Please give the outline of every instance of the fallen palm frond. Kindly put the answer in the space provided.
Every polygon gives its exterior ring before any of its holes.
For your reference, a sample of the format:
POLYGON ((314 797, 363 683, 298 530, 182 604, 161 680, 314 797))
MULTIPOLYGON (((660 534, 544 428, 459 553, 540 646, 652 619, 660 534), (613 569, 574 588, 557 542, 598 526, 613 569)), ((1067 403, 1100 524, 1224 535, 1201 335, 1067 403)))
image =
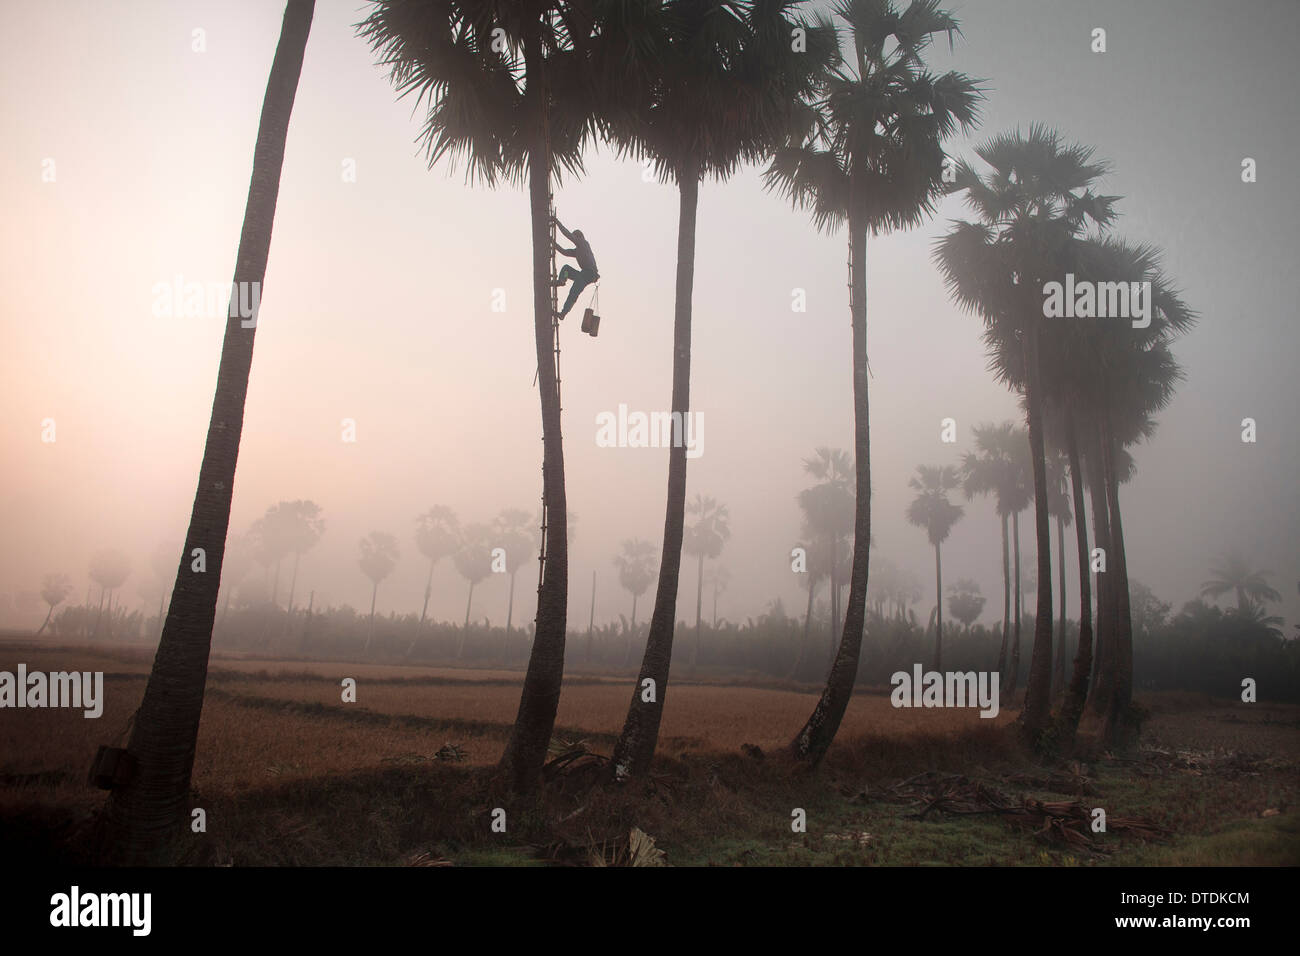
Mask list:
POLYGON ((612 843, 606 841, 592 846, 589 851, 589 865, 596 867, 667 867, 664 851, 656 847, 654 839, 638 828, 632 827, 626 840, 612 843))
POLYGON ((534 848, 534 856, 556 866, 624 867, 663 867, 667 865, 664 851, 655 846, 655 840, 638 828, 633 826, 626 837, 619 836, 602 839, 594 838, 589 832, 586 841, 561 840, 547 845, 534 848))
POLYGON ((445 858, 430 851, 426 851, 415 854, 406 861, 406 866, 429 867, 447 867, 454 866, 453 862, 445 858))

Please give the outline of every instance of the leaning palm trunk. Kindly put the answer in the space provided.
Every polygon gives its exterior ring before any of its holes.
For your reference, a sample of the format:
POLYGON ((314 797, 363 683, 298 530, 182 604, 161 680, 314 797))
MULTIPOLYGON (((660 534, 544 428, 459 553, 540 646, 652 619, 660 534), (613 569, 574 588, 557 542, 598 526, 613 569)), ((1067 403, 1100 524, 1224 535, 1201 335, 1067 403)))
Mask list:
POLYGON ((935 543, 935 564, 937 601, 936 608, 936 628, 934 666, 935 671, 942 671, 942 626, 943 622, 942 607, 942 579, 940 545, 935 543))
POLYGON ((1042 418, 1042 398, 1039 386, 1038 320, 1032 318, 1029 325, 1026 387, 1030 449, 1034 488, 1037 576, 1037 601, 1033 642, 1025 700, 1020 719, 1025 736, 1036 744, 1048 724, 1050 714, 1053 637, 1050 520, 1048 509, 1045 452, 1042 418))
POLYGON ((1116 623, 1113 578, 1113 563, 1109 511, 1102 468, 1100 464, 1100 449, 1094 437, 1086 456, 1089 471, 1087 484, 1092 509, 1096 547, 1106 556, 1106 570, 1097 574, 1097 613, 1093 670, 1090 688, 1086 703, 1086 710, 1097 717, 1105 714, 1113 687, 1112 652, 1116 623))
POLYGON ((856 197, 851 194, 849 221, 852 351, 851 364, 853 376, 856 476, 854 544, 847 611, 840 645, 820 699, 805 725, 792 742, 791 750, 795 758, 816 765, 822 759, 835 736, 851 697, 856 679, 864 630, 871 533, 869 413, 867 372, 866 283, 866 252, 867 224, 856 197))
POLYGON ((1011 600, 1009 541, 1009 517, 1005 514, 1001 515, 1002 547, 1002 560, 1004 611, 1002 619, 1002 639, 998 659, 997 670, 1003 686, 1005 686, 1005 679, 1009 638, 1010 634, 1011 600))
POLYGON ((296 581, 298 574, 301 552, 295 552, 294 564, 291 579, 291 584, 287 604, 287 614, 291 617, 294 607, 294 602, 296 587, 296 581))
POLYGON ((699 178, 698 167, 692 164, 679 172, 680 201, 674 329, 674 351, 671 412, 682 423, 683 433, 670 447, 667 499, 663 544, 655 603, 642 662, 624 727, 614 749, 611 765, 615 779, 644 775, 649 768, 657 742, 670 668, 683 539, 687 468, 684 430, 689 410, 689 392, 692 302, 699 178))
POLYGON ((1073 745, 1085 703, 1092 663, 1092 622, 1090 566, 1087 528, 1085 520, 1083 478, 1073 417, 1067 408, 1066 415, 1066 436, 1076 534, 1080 590, 1080 615, 1079 638, 1071 680, 1058 720, 1057 743, 1063 750, 1073 745))
MULTIPOLYGON (((134 776, 109 797, 106 816, 108 853, 119 863, 153 862, 164 856, 186 813, 205 685, 256 326, 244 327, 237 308, 227 322, 212 411, 194 504, 163 633, 127 748, 137 761, 134 776), (206 573, 191 572, 191 553, 200 547, 206 554, 206 573)), ((234 275, 236 296, 246 283, 261 285, 265 275, 287 132, 314 10, 314 0, 288 0, 263 105, 244 220, 234 275)))
POLYGON ((528 95, 537 97, 534 108, 536 126, 529 156, 529 180, 533 265, 534 327, 543 435, 543 483, 547 512, 546 562, 538 596, 536 628, 516 719, 498 767, 508 787, 516 793, 529 793, 536 787, 552 736, 562 685, 566 634, 568 581, 567 510, 559 396, 554 362, 550 280, 551 247, 549 221, 550 158, 547 141, 542 48, 539 24, 529 23, 523 40, 528 95))
POLYGON ((1114 612, 1116 623, 1112 648, 1113 685, 1103 723, 1102 738, 1106 746, 1113 747, 1127 742, 1135 727, 1131 714, 1131 700, 1133 676, 1133 656, 1130 596, 1118 488, 1119 484, 1115 464, 1116 444, 1107 419, 1103 423, 1102 452, 1110 519, 1114 567, 1114 612))

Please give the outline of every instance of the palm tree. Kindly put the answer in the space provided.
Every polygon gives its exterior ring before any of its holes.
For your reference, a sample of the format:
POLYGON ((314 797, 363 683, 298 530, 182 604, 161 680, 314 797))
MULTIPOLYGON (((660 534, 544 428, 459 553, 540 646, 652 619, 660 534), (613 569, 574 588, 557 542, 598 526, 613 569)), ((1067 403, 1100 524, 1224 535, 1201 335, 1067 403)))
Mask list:
POLYGON ((302 554, 316 545, 325 529, 320 506, 309 500, 297 500, 278 503, 278 522, 283 526, 282 539, 288 552, 294 555, 294 565, 287 605, 288 614, 292 614, 300 559, 302 554))
POLYGON ((983 178, 965 161, 958 165, 952 192, 964 191, 967 204, 978 213, 980 223, 959 221, 935 247, 935 258, 957 303, 983 317, 986 339, 1015 344, 992 350, 991 368, 1000 380, 1023 393, 1026 407, 1034 492, 1035 533, 1037 545, 1037 607, 1028 686, 1020 720, 1025 735, 1036 744, 1049 719, 1052 660, 1052 609, 1049 524, 1044 441, 1041 330, 1044 309, 1042 291, 1047 278, 1064 274, 1064 250, 1089 227, 1106 228, 1114 218, 1114 197, 1094 195, 1091 186, 1110 170, 1106 164, 1092 162, 1092 149, 1063 143, 1056 132, 1035 124, 1024 137, 1018 132, 996 136, 974 150, 991 169, 983 178))
POLYGON ((705 576, 705 583, 711 585, 712 593, 712 621, 711 626, 716 632, 717 624, 717 603, 719 594, 726 592, 731 580, 731 574, 726 566, 715 566, 705 576))
POLYGON ((937 608, 934 670, 942 670, 943 595, 940 545, 948 536, 952 527, 963 515, 964 509, 948 500, 948 493, 960 487, 958 472, 954 466, 934 466, 920 465, 916 476, 909 480, 909 486, 919 493, 907 509, 907 521, 925 530, 935 551, 936 595, 937 608))
POLYGON ((1004 610, 1002 620, 1002 640, 997 666, 1004 687, 1014 688, 1014 673, 1008 676, 1007 657, 1011 634, 1012 596, 1009 535, 1009 522, 1016 520, 1015 565, 1017 570, 1014 645, 1011 671, 1018 671, 1020 638, 1019 555, 1018 514, 1029 506, 1030 490, 1026 479, 1028 452, 1027 433, 1008 421, 1000 424, 986 423, 973 429, 976 450, 963 455, 962 482, 967 501, 978 495, 992 494, 1001 523, 1004 610))
POLYGON ((520 509, 504 509, 497 516, 494 522, 493 533, 496 546, 502 547, 505 551, 510 581, 506 627, 507 636, 511 632, 513 616, 513 599, 516 573, 529 559, 532 548, 533 532, 532 519, 528 511, 520 509))
POLYGON ((452 559, 458 571, 469 583, 465 620, 458 644, 457 657, 463 656, 471 614, 473 592, 476 585, 492 573, 492 554, 493 542, 496 538, 491 527, 481 523, 472 523, 464 527, 459 546, 452 559))
POLYGON ((113 594, 129 577, 131 567, 128 559, 121 551, 114 549, 107 549, 97 552, 91 559, 90 576, 101 588, 100 610, 96 622, 95 631, 97 635, 102 616, 105 593, 108 597, 108 622, 105 637, 111 636, 113 594))
POLYGON ((1244 614, 1250 605, 1255 604, 1262 606, 1265 602, 1277 602, 1281 600, 1279 592, 1267 583, 1267 577, 1271 572, 1253 569, 1247 560, 1238 552, 1231 552, 1220 559, 1216 567, 1211 568, 1212 579, 1202 585, 1201 595, 1216 600, 1226 594, 1235 593, 1238 612, 1244 614))
POLYGON ((1056 442, 1052 442, 1046 461, 1048 488, 1048 516, 1055 518, 1057 533, 1059 611, 1057 622, 1056 652, 1053 659, 1052 692, 1053 698, 1063 691, 1065 683, 1065 636, 1067 607, 1065 553, 1065 528, 1072 524, 1071 501, 1068 486, 1068 461, 1056 442))
POLYGON ((40 593, 42 598, 49 606, 46 618, 34 636, 39 637, 49 623, 54 608, 65 600, 72 590, 72 586, 68 578, 65 574, 54 573, 44 576, 40 593))
POLYGON ((826 550, 830 581, 831 632, 840 625, 839 601, 840 591, 843 580, 839 573, 842 567, 841 546, 852 532, 855 512, 854 488, 852 484, 854 473, 852 458, 845 450, 819 447, 813 456, 803 460, 804 471, 820 483, 800 491, 798 499, 806 521, 806 530, 812 534, 818 546, 826 550))
POLYGON ((543 437, 543 494, 547 509, 547 544, 543 577, 539 589, 535 635, 516 719, 498 769, 510 789, 522 793, 534 789, 551 739, 563 678, 568 589, 567 507, 559 393, 554 352, 558 333, 551 310, 551 181, 563 169, 580 172, 582 147, 590 132, 597 89, 589 73, 592 44, 601 37, 598 21, 585 6, 552 0, 505 4, 495 0, 442 1, 418 4, 403 0, 372 0, 370 14, 356 29, 379 57, 400 97, 415 93, 417 106, 427 97, 428 110, 420 137, 431 167, 441 158, 465 155, 471 175, 491 188, 501 181, 528 183, 531 228, 534 329, 543 437))
POLYGON ((986 602, 980 591, 978 583, 970 579, 962 579, 949 586, 949 608, 952 615, 958 619, 968 631, 973 623, 981 614, 986 602))
POLYGON ((805 135, 794 136, 775 155, 765 180, 801 206, 811 207, 816 227, 831 231, 848 222, 856 474, 856 502, 853 559, 843 637, 820 701, 790 747, 797 758, 818 763, 835 735, 854 687, 864 627, 871 533, 869 419, 866 342, 866 236, 919 224, 932 210, 943 189, 943 141, 959 126, 964 129, 975 123, 979 90, 968 77, 952 71, 936 78, 926 70, 921 56, 935 36, 946 33, 950 41, 959 32, 957 21, 931 0, 916 0, 900 11, 891 0, 838 0, 834 14, 849 27, 850 62, 824 71, 810 103, 805 135))
POLYGON ((368 651, 373 635, 373 623, 376 605, 378 584, 392 572, 400 555, 397 539, 393 535, 373 530, 368 536, 360 540, 358 563, 364 574, 373 581, 372 600, 366 638, 363 649, 368 651))
MULTIPOLYGON (((800 112, 798 103, 820 69, 836 57, 834 34, 827 26, 807 24, 787 14, 788 2, 740 2, 736 0, 665 0, 624 46, 611 52, 612 75, 638 75, 646 82, 621 88, 624 98, 608 97, 602 111, 603 126, 623 154, 650 160, 662 180, 676 185, 680 194, 674 315, 671 411, 684 426, 690 413, 691 324, 699 182, 706 176, 725 181, 742 163, 765 160, 774 146, 788 136, 800 112), (791 39, 796 29, 803 29, 807 47, 799 51, 791 39)), ((615 780, 647 774, 656 746, 669 675, 684 533, 687 457, 684 439, 670 447, 666 508, 658 584, 645 652, 622 732, 614 749, 611 765, 615 780), (642 698, 646 680, 657 688, 653 702, 642 698)), ((632 4, 624 10, 648 11, 632 4)))
POLYGON ((408 656, 413 649, 425 622, 431 591, 432 576, 437 563, 444 558, 454 553, 459 543, 460 531, 458 519, 450 507, 436 505, 416 518, 416 545, 421 554, 430 561, 421 615, 416 633, 407 649, 408 656))
POLYGON ((693 666, 698 664, 701 644, 702 616, 702 602, 705 558, 717 559, 730 536, 729 515, 726 507, 711 497, 697 494, 686 507, 686 512, 694 517, 694 521, 684 534, 683 551, 698 557, 697 589, 697 615, 693 666))
POLYGON ((650 542, 640 538, 624 540, 621 545, 623 552, 613 557, 612 562, 618 571, 620 585, 632 595, 631 628, 635 630, 636 624, 637 600, 648 588, 654 577, 654 547, 650 542))
POLYGON ((1137 727, 1130 704, 1133 678, 1132 627, 1127 563, 1119 489, 1128 467, 1124 454, 1126 446, 1154 434, 1154 414, 1168 406, 1184 373, 1170 352, 1171 340, 1194 325, 1196 316, 1163 274, 1160 253, 1150 245, 1131 245, 1118 238, 1080 242, 1077 257, 1079 274, 1091 282, 1150 282, 1149 322, 1145 328, 1130 328, 1129 323, 1088 322, 1089 339, 1098 363, 1095 382, 1097 430, 1114 560, 1115 620, 1109 694, 1109 704, 1105 711, 1102 735, 1105 745, 1113 747, 1130 739, 1137 727))
MULTIPOLYGON (((208 433, 194 502, 168 614, 142 703, 136 714, 127 750, 136 760, 136 770, 127 784, 111 792, 107 813, 110 844, 122 862, 138 862, 157 857, 185 818, 226 539, 256 322, 246 327, 237 307, 227 322, 208 433), (195 549, 207 555, 205 573, 192 572, 195 549)), ((234 290, 260 288, 265 274, 288 127, 314 9, 314 0, 289 0, 263 103, 247 203, 234 274, 234 290)))

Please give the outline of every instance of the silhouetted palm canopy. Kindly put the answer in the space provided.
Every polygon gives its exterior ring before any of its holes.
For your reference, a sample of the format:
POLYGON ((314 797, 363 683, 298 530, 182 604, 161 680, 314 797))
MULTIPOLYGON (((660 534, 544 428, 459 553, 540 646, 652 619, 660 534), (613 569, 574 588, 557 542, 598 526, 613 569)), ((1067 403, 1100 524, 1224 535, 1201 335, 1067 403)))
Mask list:
POLYGON ((964 455, 962 461, 962 488, 968 501, 978 495, 994 495, 998 516, 1010 516, 1026 509, 1030 504, 1032 489, 1029 473, 1029 449, 1026 431, 1008 421, 996 424, 991 423, 975 427, 973 431, 975 450, 964 455))
POLYGON ((960 486, 957 470, 952 466, 938 466, 920 465, 917 470, 918 474, 909 480, 909 486, 919 493, 907 508, 907 518, 909 522, 925 530, 932 545, 941 544, 948 536, 952 527, 964 514, 964 508, 949 501, 947 495, 960 486))
POLYGON ((620 585, 635 597, 640 597, 653 581, 656 569, 655 563, 656 551, 655 546, 648 541, 639 538, 623 540, 621 553, 614 556, 611 563, 617 568, 620 585))
POLYGON ((925 69, 921 56, 936 35, 946 33, 950 43, 960 32, 954 19, 938 8, 937 0, 918 0, 899 12, 890 0, 840 0, 833 10, 850 28, 852 56, 824 73, 790 144, 776 151, 765 175, 766 184, 810 210, 817 228, 832 231, 848 220, 853 190, 866 225, 873 234, 919 224, 933 212, 936 199, 944 193, 942 141, 959 127, 966 129, 976 122, 979 87, 968 76, 953 71, 937 77, 925 69))
POLYGON ((557 0, 373 0, 373 10, 357 27, 358 33, 378 55, 400 97, 414 94, 416 110, 424 103, 427 111, 419 138, 431 169, 442 158, 466 163, 466 176, 491 186, 502 180, 515 184, 523 181, 536 124, 536 99, 540 90, 529 90, 522 40, 529 29, 539 28, 542 54, 546 62, 547 108, 553 172, 582 170, 581 146, 592 131, 592 85, 584 81, 585 55, 593 24, 589 4, 564 3, 557 0))
POLYGON ((358 562, 364 574, 376 584, 389 575, 394 568, 400 555, 397 541, 392 535, 382 532, 371 532, 368 536, 360 540, 358 562))
POLYGON ((799 97, 811 89, 820 71, 838 56, 834 30, 822 21, 809 22, 792 15, 796 0, 667 0, 661 3, 609 3, 601 5, 602 44, 595 60, 600 79, 598 112, 601 129, 622 155, 648 159, 661 180, 680 184, 684 175, 726 179, 743 163, 766 161, 774 143, 791 134, 805 118, 799 97), (804 30, 806 50, 792 50, 792 32, 795 28, 804 30))
POLYGON ((717 558, 730 535, 729 516, 727 507, 711 497, 697 494, 686 506, 687 513, 694 516, 695 520, 686 531, 683 546, 688 553, 709 558, 717 558))
POLYGON ((460 533, 459 522, 453 510, 446 506, 434 506, 416 518, 416 532, 415 536, 417 547, 423 556, 435 563, 454 552, 458 546, 460 533))
POLYGON ((1281 600, 1281 595, 1268 583, 1267 578, 1270 572, 1254 569, 1242 555, 1236 552, 1223 556, 1211 570, 1213 577, 1202 585, 1201 595, 1215 599, 1229 593, 1235 593, 1239 611, 1245 611, 1250 604, 1258 604, 1261 608, 1265 602, 1276 602, 1281 600))

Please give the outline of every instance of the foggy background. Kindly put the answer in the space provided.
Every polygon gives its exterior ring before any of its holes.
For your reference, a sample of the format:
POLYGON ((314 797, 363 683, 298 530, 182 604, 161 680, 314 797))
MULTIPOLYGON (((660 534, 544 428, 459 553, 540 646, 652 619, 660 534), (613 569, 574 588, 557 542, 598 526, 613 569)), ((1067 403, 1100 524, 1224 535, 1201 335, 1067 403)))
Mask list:
MULTIPOLYGON (((119 547, 134 563, 120 598, 152 615, 150 553, 162 543, 179 554, 203 448, 225 319, 152 316, 156 283, 231 281, 258 120, 284 7, 280 3, 60 2, 5 5, 0 44, 0 279, 4 341, 0 363, 0 624, 37 626, 46 607, 18 608, 46 572, 67 572, 81 602, 91 552, 119 547), (56 419, 57 442, 40 442, 42 419, 56 419), (193 29, 206 31, 206 53, 191 51, 193 29), (56 182, 41 182, 42 160, 55 160, 56 182)), ((353 29, 365 5, 319 0, 294 108, 257 333, 231 523, 234 536, 280 499, 310 498, 322 506, 328 530, 299 570, 298 601, 367 607, 371 584, 357 566, 357 540, 374 529, 398 536, 403 560, 378 589, 378 612, 418 613, 428 566, 413 542, 415 516, 437 503, 453 507, 463 524, 541 503, 541 422, 536 389, 527 197, 523 188, 466 186, 463 167, 428 169, 414 142, 424 113, 396 94, 353 29), (341 441, 342 418, 356 419, 357 443, 341 441), (493 289, 505 290, 506 311, 492 312, 493 289), (340 175, 350 157, 357 182, 340 175)), ((1051 2, 951 3, 965 36, 926 55, 932 71, 963 70, 989 86, 980 129, 948 143, 949 154, 971 157, 970 143, 1041 120, 1115 164, 1103 191, 1124 196, 1114 234, 1162 247, 1166 273, 1201 319, 1173 348, 1187 375, 1152 442, 1134 448, 1138 476, 1122 490, 1130 573, 1178 611, 1229 548, 1271 572, 1288 636, 1299 618, 1300 436, 1295 365, 1300 345, 1294 301, 1297 189, 1291 167, 1300 148, 1293 52, 1300 11, 1294 2, 1051 2), (1108 53, 1090 53, 1090 30, 1106 28, 1108 53), (1241 419, 1258 421, 1258 444, 1241 443, 1241 419), (1258 183, 1241 183, 1240 161, 1257 160, 1258 183)), ((729 507, 732 533, 719 562, 733 573, 718 616, 741 622, 779 596, 793 612, 803 607, 788 553, 799 537, 801 460, 821 444, 853 450, 845 233, 818 235, 808 217, 762 189, 759 168, 701 188, 694 305, 691 408, 704 417, 704 456, 689 462, 688 495, 711 494, 729 507), (791 312, 793 289, 806 289, 807 313, 791 312)), ((582 179, 566 178, 556 195, 560 219, 587 234, 601 267, 600 338, 577 332, 583 298, 562 330, 565 463, 570 508, 579 514, 570 561, 570 624, 586 627, 592 569, 598 571, 597 624, 631 609, 609 560, 625 537, 662 541, 667 450, 596 447, 597 413, 668 409, 678 200, 674 187, 643 181, 639 166, 590 150, 582 179)), ((920 619, 933 604, 933 553, 922 530, 906 524, 907 481, 918 464, 958 464, 976 423, 1020 418, 1015 398, 986 373, 979 321, 951 304, 929 255, 932 243, 965 208, 950 199, 924 228, 871 240, 867 257, 875 550, 921 579, 920 619), (958 421, 957 444, 940 442, 942 418, 958 421)), ((1000 534, 991 501, 977 498, 944 546, 944 582, 974 577, 988 600, 981 622, 1000 617, 1000 534)), ((445 560, 435 573, 431 615, 460 621, 468 585, 445 560)), ((495 574, 475 589, 475 619, 504 623, 508 578, 495 574)), ((515 622, 532 619, 536 555, 527 555, 516 587, 515 622)), ((677 615, 693 614, 695 563, 685 560, 677 615)), ((1072 540, 1067 549, 1070 617, 1078 616, 1072 540)), ((1032 567, 1032 518, 1022 523, 1023 561, 1032 567)), ((637 609, 648 620, 654 586, 637 609)))

